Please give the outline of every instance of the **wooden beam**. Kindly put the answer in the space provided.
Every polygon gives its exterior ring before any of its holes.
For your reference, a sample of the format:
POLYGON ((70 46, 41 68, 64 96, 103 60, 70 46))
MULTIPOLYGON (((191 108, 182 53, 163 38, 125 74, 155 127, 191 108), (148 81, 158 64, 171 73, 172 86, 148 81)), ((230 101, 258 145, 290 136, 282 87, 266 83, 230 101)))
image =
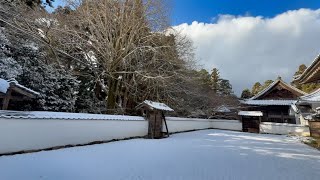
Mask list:
POLYGON ((16 92, 20 94, 24 95, 31 98, 35 98, 37 97, 33 94, 21 89, 20 88, 13 85, 14 86, 10 86, 10 89, 12 89, 16 92))

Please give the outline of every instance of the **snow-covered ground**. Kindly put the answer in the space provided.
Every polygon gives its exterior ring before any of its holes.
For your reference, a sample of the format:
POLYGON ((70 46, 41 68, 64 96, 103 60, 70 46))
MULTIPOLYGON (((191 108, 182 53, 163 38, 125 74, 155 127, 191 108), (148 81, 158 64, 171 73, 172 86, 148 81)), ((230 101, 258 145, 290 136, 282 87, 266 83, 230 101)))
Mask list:
POLYGON ((128 179, 141 180, 219 180, 273 180, 277 179, 286 180, 319 180, 320 176, 320 152, 301 143, 296 139, 284 136, 253 134, 237 132, 217 130, 205 130, 193 132, 176 134, 166 139, 157 140, 139 139, 114 142, 105 144, 71 148, 44 152, 20 155, 0 157, 0 180, 35 180, 39 179, 62 180, 124 180, 128 179))

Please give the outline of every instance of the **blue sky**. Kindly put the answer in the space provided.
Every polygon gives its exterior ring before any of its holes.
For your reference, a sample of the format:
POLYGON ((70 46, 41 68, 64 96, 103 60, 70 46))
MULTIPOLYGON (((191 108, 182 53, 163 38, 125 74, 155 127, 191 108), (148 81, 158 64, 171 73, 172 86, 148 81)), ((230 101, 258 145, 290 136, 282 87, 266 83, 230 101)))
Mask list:
MULTIPOLYGON (((317 9, 320 7, 320 0, 168 0, 169 4, 173 5, 172 12, 172 24, 177 25, 183 23, 192 23, 193 21, 204 22, 212 22, 212 20, 220 14, 242 15, 261 16, 268 17, 272 17, 276 15, 289 10, 293 10, 302 8, 317 9)), ((61 0, 55 0, 54 5, 55 6, 63 4, 61 0)))
POLYGON ((320 8, 320 0, 173 0, 174 4, 172 22, 174 25, 184 23, 190 23, 194 21, 207 22, 211 22, 213 18, 220 14, 243 15, 245 15, 271 17, 286 11, 291 10, 303 8, 316 9, 320 8))

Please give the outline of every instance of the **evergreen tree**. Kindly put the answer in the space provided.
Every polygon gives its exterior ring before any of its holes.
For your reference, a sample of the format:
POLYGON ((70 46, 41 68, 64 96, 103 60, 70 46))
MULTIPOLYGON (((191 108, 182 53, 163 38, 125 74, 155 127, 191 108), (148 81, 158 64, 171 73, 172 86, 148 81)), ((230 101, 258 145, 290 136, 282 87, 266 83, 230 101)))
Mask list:
POLYGON ((216 93, 219 91, 220 75, 219 70, 217 68, 213 68, 211 74, 210 78, 211 80, 211 86, 212 90, 216 93))
POLYGON ((259 91, 261 91, 266 88, 275 81, 271 80, 266 80, 263 85, 260 89, 259 91))
POLYGON ((78 87, 78 82, 74 76, 69 72, 60 68, 58 68, 53 64, 46 64, 46 59, 52 58, 46 54, 46 52, 28 37, 12 31, 9 33, 7 27, 0 27, 0 78, 6 79, 15 78, 19 83, 40 93, 39 97, 36 101, 28 102, 25 101, 19 104, 19 107, 14 107, 18 110, 36 110, 59 111, 64 111, 71 112, 75 111, 75 101, 77 97, 78 87))
POLYGON ((203 86, 210 86, 211 82, 210 75, 208 71, 204 69, 200 69, 202 70, 198 71, 198 76, 199 74, 200 81, 203 86))
POLYGON ((220 79, 219 82, 219 93, 223 95, 229 95, 233 94, 232 87, 232 86, 229 81, 229 80, 224 79, 220 79))
POLYGON ((7 37, 6 36, 4 27, 0 27, 0 77, 7 79, 14 78, 21 73, 22 70, 20 65, 12 58, 11 44, 7 37))
POLYGON ((251 92, 252 95, 255 95, 259 93, 261 89, 262 85, 258 82, 256 82, 253 86, 251 92))
POLYGON ((307 68, 305 64, 301 64, 296 72, 295 72, 294 76, 296 76, 302 74, 307 68))
POLYGON ((241 98, 243 99, 247 99, 252 97, 251 91, 249 89, 245 89, 242 91, 241 98))

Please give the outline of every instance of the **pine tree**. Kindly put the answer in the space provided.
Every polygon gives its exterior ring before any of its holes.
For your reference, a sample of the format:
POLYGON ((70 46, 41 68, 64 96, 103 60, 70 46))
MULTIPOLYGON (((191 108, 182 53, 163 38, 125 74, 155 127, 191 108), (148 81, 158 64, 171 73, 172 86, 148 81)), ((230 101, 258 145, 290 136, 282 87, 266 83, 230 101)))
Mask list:
POLYGON ((305 64, 301 64, 296 72, 295 72, 294 76, 296 76, 302 74, 307 68, 305 64))
POLYGON ((12 58, 11 44, 7 37, 6 36, 4 27, 0 27, 0 78, 9 79, 14 78, 20 74, 22 70, 20 65, 12 58))
POLYGON ((251 91, 249 89, 245 89, 242 91, 241 98, 243 99, 247 99, 252 97, 251 91))
POLYGON ((232 87, 232 86, 229 81, 229 80, 224 79, 220 79, 219 82, 219 94, 225 95, 229 95, 233 94, 232 87))
POLYGON ((216 93, 219 91, 220 75, 219 70, 217 68, 213 68, 211 74, 210 78, 211 80, 211 86, 212 90, 216 93))
POLYGON ((266 80, 263 85, 260 89, 259 91, 261 91, 266 88, 275 81, 271 80, 266 80))
POLYGON ((258 82, 256 82, 253 86, 251 92, 252 95, 255 95, 259 93, 261 89, 262 85, 258 82))
POLYGON ((199 76, 201 84, 204 86, 210 86, 211 82, 210 75, 208 71, 204 69, 201 69, 201 70, 197 72, 199 76))
POLYGON ((7 30, 6 27, 0 27, 0 78, 8 79, 15 78, 19 83, 40 93, 40 94, 36 102, 32 101, 23 101, 14 109, 21 110, 36 110, 59 111, 64 111, 71 112, 75 111, 75 102, 77 97, 78 87, 78 80, 69 72, 60 68, 58 68, 53 64, 48 64, 44 63, 46 59, 50 58, 44 50, 39 45, 34 42, 27 36, 7 30))

